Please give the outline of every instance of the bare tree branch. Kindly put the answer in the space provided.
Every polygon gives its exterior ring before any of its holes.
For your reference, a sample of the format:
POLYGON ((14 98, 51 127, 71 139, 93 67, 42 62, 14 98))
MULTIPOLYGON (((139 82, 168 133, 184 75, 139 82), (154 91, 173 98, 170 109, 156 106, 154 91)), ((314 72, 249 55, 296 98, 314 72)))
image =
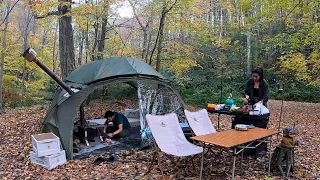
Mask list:
POLYGON ((143 31, 145 31, 146 27, 144 26, 143 25, 138 16, 137 12, 136 11, 135 4, 133 4, 132 0, 128 0, 133 10, 133 13, 135 17, 143 31))
MULTIPOLYGON (((159 24, 159 27, 157 33, 156 41, 151 53, 149 60, 149 64, 150 66, 152 62, 152 58, 158 43, 160 34, 161 24, 159 24)), ((161 15, 161 19, 164 18, 165 18, 166 14, 173 8, 177 1, 178 0, 175 0, 173 4, 172 4, 170 8, 164 7, 161 15)))
MULTIPOLYGON (((115 29, 115 28, 110 29, 113 30, 120 38, 121 42, 125 45, 126 45, 121 36, 115 29)), ((112 26, 109 22, 107 23, 111 26, 112 26)))
POLYGON ((40 19, 48 17, 54 15, 59 15, 59 12, 58 11, 54 11, 52 12, 48 12, 47 14, 40 16, 38 16, 38 15, 34 13, 33 15, 35 19, 40 19))
POLYGON ((10 9, 8 13, 6 15, 3 21, 1 22, 0 26, 5 22, 12 10, 19 1, 20 0, 17 0, 10 9))
POLYGON ((170 8, 166 9, 166 11, 164 11, 164 14, 166 14, 170 11, 171 11, 174 6, 177 2, 177 0, 175 0, 171 6, 170 8))
POLYGON ((291 10, 285 17, 283 21, 286 21, 287 17, 295 10, 297 6, 301 4, 302 0, 299 0, 299 1, 291 10))

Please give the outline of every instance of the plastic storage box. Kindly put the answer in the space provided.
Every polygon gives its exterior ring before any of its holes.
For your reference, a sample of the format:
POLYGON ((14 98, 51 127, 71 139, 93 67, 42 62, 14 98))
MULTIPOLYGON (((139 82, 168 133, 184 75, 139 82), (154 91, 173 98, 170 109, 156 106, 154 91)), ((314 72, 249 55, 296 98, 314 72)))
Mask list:
POLYGON ((57 153, 59 153, 61 152, 60 141, 58 137, 52 133, 41 133, 43 134, 39 134, 33 135, 31 136, 33 148, 33 150, 37 157, 40 157, 57 153))
POLYGON ((63 150, 58 153, 45 156, 41 157, 38 157, 36 153, 33 151, 30 152, 30 155, 31 163, 34 163, 39 165, 50 170, 56 167, 65 163, 66 162, 66 158, 65 151, 63 150))

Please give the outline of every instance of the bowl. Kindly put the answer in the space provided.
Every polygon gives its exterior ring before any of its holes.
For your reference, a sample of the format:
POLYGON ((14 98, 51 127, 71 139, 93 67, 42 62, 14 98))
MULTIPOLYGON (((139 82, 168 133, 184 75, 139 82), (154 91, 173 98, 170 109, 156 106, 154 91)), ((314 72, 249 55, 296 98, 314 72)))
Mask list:
POLYGON ((236 124, 235 127, 236 130, 245 131, 249 130, 248 129, 248 126, 244 124, 236 124))
POLYGON ((247 125, 248 128, 251 129, 255 128, 255 126, 251 124, 252 125, 247 125))

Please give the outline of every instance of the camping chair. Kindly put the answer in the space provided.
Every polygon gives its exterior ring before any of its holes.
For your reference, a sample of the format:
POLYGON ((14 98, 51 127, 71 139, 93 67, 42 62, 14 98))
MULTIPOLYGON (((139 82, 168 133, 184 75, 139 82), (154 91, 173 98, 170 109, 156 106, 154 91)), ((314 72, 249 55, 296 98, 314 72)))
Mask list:
MULTIPOLYGON (((153 115, 147 114, 146 117, 149 126, 153 137, 155 151, 153 155, 151 163, 149 167, 148 172, 150 172, 152 166, 156 157, 157 157, 160 170, 163 178, 165 179, 160 158, 160 151, 161 151, 168 155, 176 156, 179 158, 203 153, 203 148, 195 145, 189 142, 184 135, 179 123, 177 115, 174 113, 164 115, 153 115)), ((173 163, 177 166, 179 166, 178 162, 173 161, 173 159, 168 156, 173 163)), ((179 168, 175 175, 182 169, 179 168)), ((200 173, 203 167, 201 163, 200 173)))
POLYGON ((216 132, 216 130, 213 125, 208 115, 208 113, 206 109, 203 109, 196 112, 191 112, 187 110, 184 110, 187 120, 192 130, 195 134, 197 136, 214 133, 216 132))
MULTIPOLYGON (((191 112, 187 110, 184 110, 187 120, 193 133, 197 136, 205 135, 208 134, 215 133, 217 132, 212 123, 208 115, 208 113, 206 109, 203 109, 195 112, 191 112)), ((208 157, 208 152, 217 153, 220 151, 215 151, 211 145, 210 147, 209 145, 207 153, 206 151, 204 155, 208 157)), ((220 153, 222 156, 224 160, 225 163, 226 161, 225 156, 221 153, 220 153)), ((211 166, 207 165, 205 166, 208 168, 211 166)))

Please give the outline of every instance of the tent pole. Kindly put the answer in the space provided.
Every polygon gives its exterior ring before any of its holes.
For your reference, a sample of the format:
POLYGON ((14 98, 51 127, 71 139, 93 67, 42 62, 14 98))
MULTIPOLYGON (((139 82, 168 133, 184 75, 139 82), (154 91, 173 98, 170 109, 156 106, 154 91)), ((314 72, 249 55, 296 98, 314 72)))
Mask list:
POLYGON ((80 106, 79 113, 80 111, 80 122, 82 127, 86 126, 85 125, 84 111, 83 102, 80 106))

